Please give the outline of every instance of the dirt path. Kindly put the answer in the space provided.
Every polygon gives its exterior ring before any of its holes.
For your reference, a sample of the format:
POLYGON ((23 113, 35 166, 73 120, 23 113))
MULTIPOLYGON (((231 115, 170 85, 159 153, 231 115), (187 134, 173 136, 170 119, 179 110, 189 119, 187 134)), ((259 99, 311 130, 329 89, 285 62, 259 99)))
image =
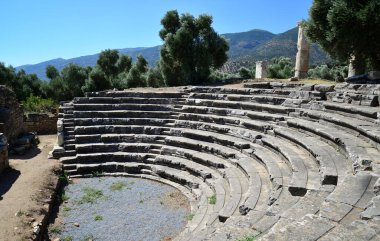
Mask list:
POLYGON ((9 158, 11 168, 0 176, 0 241, 22 240, 26 231, 32 229, 30 225, 23 224, 22 219, 29 215, 29 221, 38 220, 38 215, 31 210, 39 210, 41 204, 37 204, 42 193, 44 193, 47 182, 54 177, 52 170, 57 167, 59 161, 46 159, 50 150, 51 151, 55 141, 56 135, 48 135, 44 136, 39 136, 40 144, 35 148, 28 151, 26 155, 20 156, 13 156, 9 158))

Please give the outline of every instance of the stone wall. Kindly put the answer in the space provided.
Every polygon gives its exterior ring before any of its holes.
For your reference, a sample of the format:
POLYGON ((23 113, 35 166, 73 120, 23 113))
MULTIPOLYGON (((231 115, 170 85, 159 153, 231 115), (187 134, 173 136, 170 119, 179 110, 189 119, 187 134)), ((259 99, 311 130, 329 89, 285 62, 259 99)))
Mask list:
POLYGON ((56 134, 57 132, 57 123, 58 117, 57 115, 41 114, 35 113, 37 114, 32 113, 34 114, 29 114, 25 116, 24 123, 24 128, 25 132, 38 132, 36 133, 40 135, 47 134, 56 134))
POLYGON ((15 94, 11 89, 3 85, 0 85, 0 132, 4 134, 7 139, 9 143, 13 143, 19 134, 23 132, 23 111, 22 107, 19 103, 15 94))
POLYGON ((9 166, 8 153, 8 144, 6 139, 3 133, 0 133, 0 174, 2 173, 4 169, 5 169, 9 166))

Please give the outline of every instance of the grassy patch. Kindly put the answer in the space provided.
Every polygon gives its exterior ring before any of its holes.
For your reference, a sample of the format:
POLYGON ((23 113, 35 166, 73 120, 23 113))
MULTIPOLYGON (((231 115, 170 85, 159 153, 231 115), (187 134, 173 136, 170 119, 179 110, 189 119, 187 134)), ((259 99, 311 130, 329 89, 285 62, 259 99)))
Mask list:
POLYGON ((72 209, 73 208, 67 207, 63 207, 62 213, 64 217, 67 217, 69 213, 72 209))
POLYGON ((25 215, 25 212, 21 210, 20 210, 16 212, 15 215, 16 217, 20 217, 25 215))
POLYGON ((216 196, 214 195, 210 196, 212 197, 208 197, 208 203, 213 205, 216 204, 216 196))
POLYGON ((68 212, 72 210, 72 208, 68 207, 64 207, 63 210, 63 212, 68 212))
POLYGON ((185 217, 187 221, 190 221, 194 218, 195 214, 191 213, 189 214, 185 216, 187 217, 185 217))
POLYGON ((121 181, 113 183, 110 187, 110 190, 114 191, 121 190, 125 187, 126 187, 126 184, 124 182, 121 181))
POLYGON ((92 188, 84 188, 83 190, 85 194, 86 195, 82 196, 78 202, 78 204, 90 203, 94 203, 97 200, 103 197, 104 197, 103 192, 100 190, 92 188))
POLYGON ((62 238, 62 241, 73 241, 73 236, 66 236, 62 238))
POLYGON ((95 177, 100 177, 104 174, 103 173, 102 171, 94 171, 96 172, 92 172, 92 176, 95 177))
POLYGON ((299 81, 299 83, 308 84, 336 84, 336 82, 334 81, 329 80, 317 79, 303 79, 299 81))
POLYGON ((86 235, 81 239, 79 240, 81 241, 85 241, 94 240, 94 236, 92 234, 88 234, 86 235))
POLYGON ((99 215, 95 215, 94 217, 94 221, 99 221, 103 220, 103 216, 99 215))
POLYGON ((252 235, 248 235, 250 236, 246 236, 241 239, 237 240, 238 241, 252 241, 256 240, 256 237, 252 235))
POLYGON ((48 230, 50 234, 61 234, 62 230, 60 226, 55 225, 51 225, 53 226, 50 226, 48 230))

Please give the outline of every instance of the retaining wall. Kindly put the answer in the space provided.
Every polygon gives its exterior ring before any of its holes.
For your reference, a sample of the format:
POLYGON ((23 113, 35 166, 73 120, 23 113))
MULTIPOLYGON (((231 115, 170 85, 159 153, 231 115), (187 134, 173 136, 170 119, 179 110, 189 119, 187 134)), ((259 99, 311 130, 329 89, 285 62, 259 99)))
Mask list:
POLYGON ((23 130, 23 111, 22 107, 19 103, 15 94, 11 89, 3 85, 0 85, 0 132, 4 134, 7 139, 9 143, 13 143, 17 137, 23 130))
POLYGON ((56 134, 57 132, 57 124, 58 116, 46 114, 42 114, 34 113, 33 114, 29 114, 25 116, 24 123, 24 131, 27 132, 38 132, 36 133, 40 135, 49 134, 56 134))

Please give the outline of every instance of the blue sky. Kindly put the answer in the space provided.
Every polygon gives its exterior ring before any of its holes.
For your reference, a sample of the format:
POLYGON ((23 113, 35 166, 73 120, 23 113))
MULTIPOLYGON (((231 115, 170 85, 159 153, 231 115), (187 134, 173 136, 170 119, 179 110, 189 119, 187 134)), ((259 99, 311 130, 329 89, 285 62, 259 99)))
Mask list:
POLYGON ((96 53, 109 48, 146 47, 158 45, 162 43, 158 35, 160 28, 160 20, 168 10, 176 9, 181 13, 187 12, 196 16, 202 13, 207 13, 214 17, 213 27, 219 33, 230 33, 247 31, 253 29, 263 29, 276 33, 280 33, 296 26, 297 21, 301 19, 307 19, 312 0, 234 0, 141 0, 137 1, 127 0, 27 0, 0 0, 0 18, 1 22, 0 37, 0 62, 15 66, 26 64, 33 64, 56 58, 69 58, 96 53))

